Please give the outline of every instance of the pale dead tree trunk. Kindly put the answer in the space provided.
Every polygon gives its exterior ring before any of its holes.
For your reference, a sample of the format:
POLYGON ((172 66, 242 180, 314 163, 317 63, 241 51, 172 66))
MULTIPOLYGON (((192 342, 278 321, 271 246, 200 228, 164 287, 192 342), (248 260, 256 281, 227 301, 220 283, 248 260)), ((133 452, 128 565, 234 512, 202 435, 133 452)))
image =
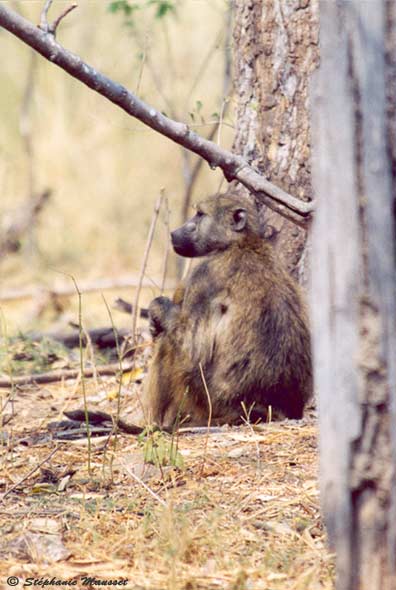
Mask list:
POLYGON ((360 0, 324 1, 320 3, 321 24, 321 67, 316 81, 312 123, 314 152, 313 175, 317 206, 312 238, 312 295, 313 341, 316 389, 319 395, 321 486, 323 512, 331 544, 336 553, 337 590, 394 590, 396 586, 396 338, 395 249, 396 140, 395 127, 396 81, 396 3, 392 0, 364 1, 360 0))
MULTIPOLYGON (((304 200, 313 198, 310 169, 309 80, 318 63, 318 6, 316 0, 235 0, 234 50, 235 67, 234 84, 238 102, 234 151, 242 155, 269 179, 304 200)), ((266 220, 280 232, 276 246, 278 252, 291 271, 304 271, 306 232, 267 209, 264 214, 266 220)))

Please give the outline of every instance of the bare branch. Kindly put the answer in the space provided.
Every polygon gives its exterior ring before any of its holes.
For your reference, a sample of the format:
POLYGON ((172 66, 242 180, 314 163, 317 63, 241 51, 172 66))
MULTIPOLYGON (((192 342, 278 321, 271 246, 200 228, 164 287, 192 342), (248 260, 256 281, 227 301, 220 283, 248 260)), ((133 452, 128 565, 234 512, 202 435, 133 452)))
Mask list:
MULTIPOLYGON (((129 302, 119 297, 115 300, 113 304, 113 308, 116 309, 121 312, 130 315, 134 314, 133 313, 133 305, 129 302)), ((148 309, 146 308, 140 308, 139 313, 140 318, 147 319, 148 319, 149 315, 148 309)))
POLYGON ((12 486, 1 496, 0 501, 4 501, 9 494, 16 489, 30 477, 43 465, 52 458, 53 455, 60 449, 57 445, 45 458, 33 467, 25 476, 12 486))
MULTIPOLYGON (((224 59, 223 90, 222 94, 223 98, 223 102, 221 108, 223 119, 229 104, 229 96, 232 84, 231 83, 231 56, 230 45, 231 41, 232 19, 233 5, 231 1, 227 13, 226 26, 224 44, 224 59)), ((202 158, 199 158, 190 172, 187 180, 185 193, 183 198, 182 213, 182 222, 184 223, 187 219, 192 197, 193 191, 204 161, 202 158)), ((212 128, 207 138, 210 142, 213 140, 219 128, 220 121, 217 121, 212 128)))
POLYGON ((202 381, 207 398, 208 402, 208 418, 206 435, 204 447, 204 451, 202 457, 202 461, 201 465, 200 474, 202 477, 204 468, 207 455, 208 442, 209 438, 209 434, 211 426, 212 414, 212 403, 210 395, 205 377, 201 363, 199 363, 199 368, 201 376, 202 381))
POLYGON ((140 478, 127 466, 125 462, 121 462, 122 465, 126 472, 138 483, 156 500, 163 506, 167 508, 168 507, 165 501, 157 494, 140 478))
POLYGON ((138 307, 140 294, 143 281, 150 251, 158 218, 159 213, 162 203, 164 195, 163 190, 162 190, 156 202, 147 240, 146 246, 143 258, 138 286, 136 290, 132 314, 133 312, 132 327, 132 337, 135 343, 136 341, 136 332, 138 312, 138 307))
MULTIPOLYGON (((197 179, 202 168, 204 160, 200 157, 196 162, 190 173, 187 183, 186 191, 183 198, 182 213, 181 217, 183 224, 187 219, 189 210, 191 205, 191 201, 194 187, 197 179)), ((213 127, 207 139, 210 141, 214 138, 219 127, 219 122, 216 122, 213 127)))
POLYGON ((40 20, 40 25, 39 25, 42 31, 46 32, 50 32, 50 28, 48 20, 48 13, 51 6, 53 2, 53 0, 46 0, 46 1, 42 10, 40 20))
POLYGON ((186 124, 171 119, 141 100, 119 83, 116 83, 86 63, 79 57, 64 48, 55 40, 54 36, 36 27, 30 22, 3 5, 0 5, 0 25, 16 36, 47 59, 60 67, 89 87, 109 100, 151 128, 200 156, 207 161, 212 169, 221 168, 228 182, 236 180, 257 196, 260 201, 283 216, 304 227, 309 223, 314 207, 312 202, 303 202, 271 183, 262 176, 241 157, 230 152, 196 134, 186 124))
POLYGON ((28 169, 28 192, 29 198, 33 199, 36 192, 35 162, 34 143, 34 139, 32 131, 32 119, 31 115, 33 99, 36 81, 37 61, 37 53, 32 49, 25 88, 23 94, 20 112, 20 131, 24 143, 24 147, 27 159, 28 169))
MULTIPOLYGON (((32 286, 23 288, 4 290, 0 290, 0 302, 36 298, 44 296, 55 297, 68 297, 75 294, 75 290, 71 287, 69 283, 60 283, 49 290, 32 286)), ((116 279, 110 278, 106 278, 84 281, 80 282, 80 289, 82 293, 94 292, 108 290, 132 288, 136 288, 139 284, 140 277, 136 276, 124 276, 116 279)), ((144 278, 142 285, 143 288, 159 287, 163 278, 144 278)), ((167 279, 165 289, 171 290, 176 288, 178 282, 167 279)))
POLYGON ((55 20, 51 26, 49 32, 53 34, 54 36, 56 33, 56 31, 61 21, 62 20, 72 11, 76 8, 77 8, 78 4, 77 3, 73 3, 73 4, 64 10, 55 20))
MULTIPOLYGON (((12 379, 6 377, 0 379, 0 388, 5 388, 20 387, 28 385, 33 385, 57 382, 63 380, 76 379, 81 376, 81 371, 78 369, 61 369, 45 373, 32 374, 14 377, 12 379)), ((119 363, 112 363, 114 364, 103 365, 96 368, 97 375, 102 375, 117 376, 120 371, 119 363)), ((84 369, 83 376, 86 378, 91 378, 94 374, 94 367, 84 369)), ((122 365, 122 372, 128 372, 134 367, 134 363, 129 362, 122 365)))
POLYGON ((49 24, 48 19, 48 13, 51 6, 54 0, 46 0, 45 4, 41 13, 40 23, 39 28, 44 32, 53 36, 55 36, 57 28, 62 20, 73 10, 79 5, 75 3, 68 7, 56 18, 52 24, 49 24))
MULTIPOLYGON (((100 349, 111 348, 115 348, 117 340, 122 343, 130 334, 130 331, 124 328, 119 328, 114 332, 111 326, 96 328, 90 330, 86 330, 83 336, 81 344, 84 347, 88 345, 95 345, 100 349)), ((71 349, 79 346, 78 324, 71 323, 70 325, 75 331, 71 332, 66 330, 53 332, 37 332, 29 333, 29 340, 36 342, 45 339, 54 340, 61 343, 66 347, 71 349)))
POLYGON ((113 304, 113 308, 118 310, 129 315, 132 315, 133 311, 133 307, 131 303, 119 297, 115 300, 113 304))
POLYGON ((170 248, 171 241, 170 240, 170 215, 169 202, 167 197, 165 197, 165 218, 164 222, 166 231, 166 244, 163 263, 163 273, 160 293, 163 294, 165 289, 166 279, 168 267, 168 263, 170 248))

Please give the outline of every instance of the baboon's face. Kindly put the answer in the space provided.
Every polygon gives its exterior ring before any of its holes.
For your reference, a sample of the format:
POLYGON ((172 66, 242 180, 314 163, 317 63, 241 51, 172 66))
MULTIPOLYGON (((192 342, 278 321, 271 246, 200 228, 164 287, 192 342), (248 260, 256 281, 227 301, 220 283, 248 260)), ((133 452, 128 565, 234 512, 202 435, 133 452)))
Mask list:
POLYGON ((227 195, 212 197, 198 204, 196 208, 196 214, 180 228, 171 233, 173 247, 177 254, 187 257, 196 257, 208 255, 212 252, 224 250, 234 243, 243 241, 247 235, 260 234, 258 215, 253 205, 246 201, 227 195))

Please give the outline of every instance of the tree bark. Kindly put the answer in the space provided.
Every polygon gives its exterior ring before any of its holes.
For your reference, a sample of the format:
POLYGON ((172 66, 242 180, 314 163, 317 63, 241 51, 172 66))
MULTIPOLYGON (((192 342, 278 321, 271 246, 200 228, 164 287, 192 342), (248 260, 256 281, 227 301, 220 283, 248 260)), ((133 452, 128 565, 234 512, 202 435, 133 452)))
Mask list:
MULTIPOLYGON (((238 101, 234 151, 240 154, 259 170, 265 173, 266 177, 305 201, 313 198, 310 167, 309 80, 318 63, 318 8, 316 0, 236 0, 234 37, 235 53, 235 85, 238 101)), ((265 208, 264 219, 279 231, 276 247, 280 257, 284 260, 290 271, 301 276, 305 274, 305 252, 306 232, 265 208)))
POLYGON ((315 381, 319 400, 320 431, 321 493, 324 515, 331 544, 336 553, 337 588, 341 590, 388 590, 396 588, 396 336, 395 221, 394 196, 396 192, 395 141, 396 67, 395 57, 396 33, 395 3, 384 0, 369 2, 354 0, 331 2, 323 0, 320 5, 321 17, 321 68, 317 79, 312 126, 314 133, 314 183, 318 204, 312 238, 312 304, 315 381))

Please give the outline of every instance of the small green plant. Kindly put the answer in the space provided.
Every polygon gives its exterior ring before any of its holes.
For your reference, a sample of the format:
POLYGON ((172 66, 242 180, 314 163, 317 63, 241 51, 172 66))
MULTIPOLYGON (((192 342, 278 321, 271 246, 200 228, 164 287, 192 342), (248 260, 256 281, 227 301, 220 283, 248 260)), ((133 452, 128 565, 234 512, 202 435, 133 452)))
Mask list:
POLYGON ((167 466, 173 466, 179 469, 183 469, 184 465, 184 460, 175 443, 173 437, 169 441, 169 437, 164 433, 152 427, 147 427, 138 438, 139 443, 143 449, 145 463, 153 464, 158 467, 167 466))

